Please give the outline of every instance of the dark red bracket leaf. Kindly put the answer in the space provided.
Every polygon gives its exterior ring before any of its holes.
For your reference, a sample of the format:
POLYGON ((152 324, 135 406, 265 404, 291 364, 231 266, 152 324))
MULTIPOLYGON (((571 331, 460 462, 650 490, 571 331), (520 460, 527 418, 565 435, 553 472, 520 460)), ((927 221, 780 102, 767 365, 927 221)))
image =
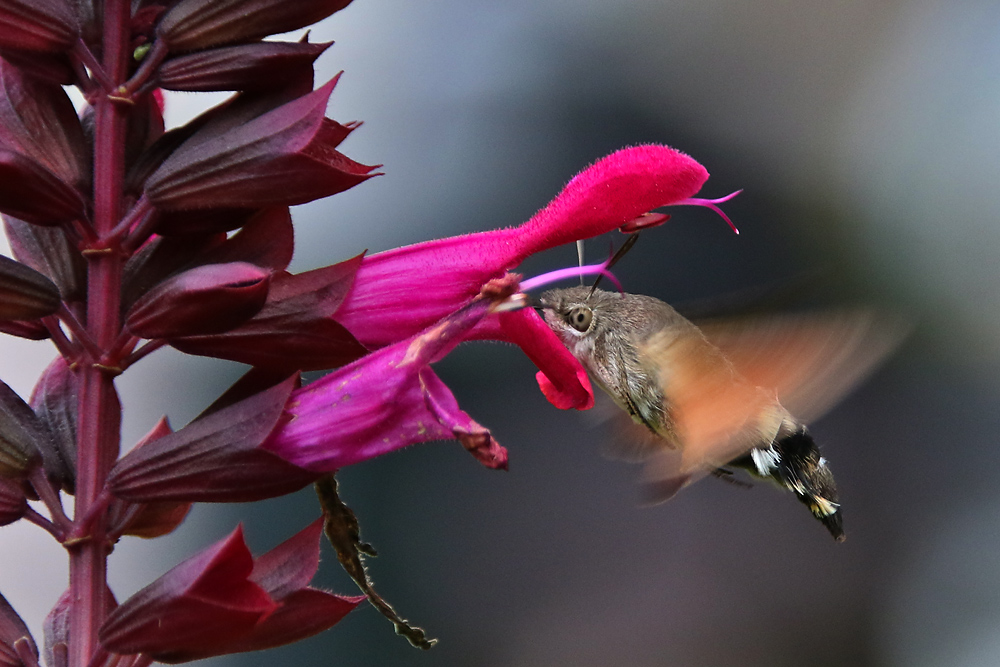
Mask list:
POLYGON ((0 380, 0 476, 10 478, 23 478, 29 473, 40 455, 48 459, 56 456, 55 449, 48 432, 28 405, 8 386, 0 380))
POLYGON ((100 643, 109 651, 121 654, 145 653, 162 662, 181 662, 200 657, 219 654, 218 649, 251 633, 255 625, 279 606, 265 590, 249 579, 253 569, 253 559, 245 544, 241 528, 237 528, 228 537, 178 565, 128 599, 109 615, 99 631, 100 643))
POLYGON ((159 68, 159 84, 163 89, 202 92, 206 91, 265 90, 287 77, 289 72, 312 67, 313 62, 333 43, 316 43, 262 42, 202 51, 169 59, 159 68))
POLYGON ((3 0, 0 4, 0 46, 20 50, 52 53, 66 51, 74 44, 79 34, 76 18, 71 6, 63 0, 3 0))
POLYGON ((55 284, 44 275, 25 265, 4 256, 0 256, 0 320, 33 320, 55 313, 61 302, 59 291, 55 284))
POLYGON ((30 223, 48 226, 86 217, 86 202, 76 190, 36 162, 18 153, 0 149, 0 211, 30 223))
POLYGON ((54 447, 52 454, 45 458, 46 471, 50 477, 59 481, 64 488, 73 493, 75 486, 76 447, 76 430, 78 419, 78 402, 79 398, 76 375, 71 371, 62 357, 56 357, 45 370, 35 386, 30 400, 30 404, 41 424, 47 429, 54 447))
POLYGON ((0 667, 22 667, 23 663, 16 650, 15 644, 20 641, 26 641, 30 652, 33 654, 37 663, 39 653, 31 634, 24 622, 3 596, 0 596, 0 667))
POLYGON ((82 191, 89 187, 91 159, 80 120, 67 94, 61 86, 28 76, 18 68, 0 61, 0 145, 22 154, 37 162, 62 181, 82 191))
POLYGON ((300 204, 344 191, 374 176, 374 166, 366 166, 349 159, 334 148, 342 139, 345 127, 325 117, 327 101, 336 83, 335 79, 321 88, 210 139, 203 137, 197 142, 189 141, 173 152, 147 180, 145 192, 151 203, 162 211, 178 210, 228 208, 255 208, 300 204))
POLYGON ((245 322, 261 310, 267 297, 271 275, 269 271, 245 262, 234 262, 223 264, 210 264, 193 268, 176 275, 160 284, 137 301, 126 317, 126 326, 136 336, 151 339, 171 339, 188 335, 202 335, 226 332, 245 322))
MULTIPOLYGON (((148 503, 132 503, 115 498, 109 509, 108 532, 113 539, 124 534, 149 539, 172 533, 183 521, 191 509, 191 503, 180 501, 164 501, 148 503)), ((173 432, 165 416, 135 445, 136 449, 173 432)))
POLYGON ((5 231, 13 253, 16 259, 48 277, 56 284, 64 301, 71 302, 84 300, 86 295, 86 264, 82 256, 69 241, 61 228, 53 227, 41 227, 7 215, 3 216, 5 231))
POLYGON ((314 481, 318 475, 292 465, 259 446, 283 420, 285 405, 295 382, 294 378, 272 388, 191 423, 182 429, 134 449, 119 460, 110 473, 107 484, 113 495, 124 500, 144 502, 156 501, 249 502, 282 495, 295 491, 314 481))
POLYGON ((181 338, 170 341, 172 346, 187 353, 226 359, 275 370, 315 370, 337 367, 363 356, 366 351, 346 329, 332 319, 353 284, 353 279, 362 259, 360 255, 335 265, 296 275, 279 274, 274 277, 266 304, 257 315, 241 326, 222 334, 181 338))
MULTIPOLYGON (((70 627, 71 591, 66 590, 46 617, 43 624, 43 631, 45 647, 46 663, 47 667, 68 667, 68 648, 70 640, 70 627)), ((104 597, 105 605, 105 617, 113 612, 118 606, 115 596, 110 589, 106 588, 104 597)))
POLYGON ((142 652, 160 662, 177 663, 219 655, 271 648, 303 639, 333 626, 362 601, 363 597, 343 597, 308 587, 318 565, 321 522, 317 521, 257 559, 253 559, 238 528, 226 538, 177 566, 131 598, 109 616, 100 633, 102 644, 111 651, 122 653, 142 652))
POLYGON ((308 2, 289 2, 285 0, 182 0, 164 15, 157 28, 157 36, 168 44, 172 52, 188 52, 221 45, 243 43, 257 40, 268 35, 284 33, 313 24, 346 7, 352 0, 315 0, 308 2))
POLYGON ((30 340, 43 340, 49 338, 50 335, 48 331, 40 322, 34 321, 10 321, 8 322, 0 321, 0 332, 30 340))
POLYGON ((23 517, 28 507, 25 493, 21 485, 9 480, 0 479, 0 526, 7 525, 17 521, 23 517))

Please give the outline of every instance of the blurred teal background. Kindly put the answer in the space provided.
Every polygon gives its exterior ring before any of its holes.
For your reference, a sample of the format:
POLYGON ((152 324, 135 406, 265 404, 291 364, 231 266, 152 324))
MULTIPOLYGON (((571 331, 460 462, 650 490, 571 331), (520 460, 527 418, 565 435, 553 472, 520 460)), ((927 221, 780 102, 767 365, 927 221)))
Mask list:
MULTIPOLYGON (((724 206, 743 232, 738 237, 706 209, 678 208, 667 225, 646 234, 616 272, 628 290, 699 308, 793 291, 799 303, 877 303, 912 318, 915 333, 880 372, 812 428, 840 483, 848 541, 838 546, 791 496, 761 485, 749 491, 705 479, 662 507, 636 508, 635 468, 599 456, 605 433, 587 414, 559 412, 547 403, 534 385, 534 368, 515 347, 465 344, 437 368, 465 409, 511 450, 510 473, 486 471, 453 442, 416 447, 342 472, 343 495, 361 518, 363 536, 383 554, 368 565, 379 592, 442 642, 427 654, 410 648, 373 609, 361 608, 329 633, 283 650, 210 660, 211 666, 306 665, 477 667, 588 666, 967 666, 1000 664, 1000 410, 1000 41, 1000 7, 996 3, 927 1, 511 0, 358 1, 313 30, 311 40, 338 42, 319 61, 318 81, 347 70, 330 103, 331 118, 366 121, 342 148, 359 162, 384 163, 385 175, 339 196, 297 209, 296 271, 425 239, 520 223, 548 201, 578 169, 618 147, 643 142, 666 143, 691 154, 712 172, 702 196, 745 192, 724 206)), ((252 547, 263 552, 317 516, 309 491, 258 505, 199 507, 184 528, 166 540, 122 543, 113 556, 115 590, 122 598, 243 520, 252 547)), ((126 443, 137 440, 164 411, 180 427, 240 375, 234 366, 162 351, 120 382, 127 412, 126 443)), ((63 570, 47 586, 20 584, 30 528, 0 529, 0 587, 36 628, 65 583, 63 570)), ((3 348, 0 374, 26 395, 50 348, 23 342, 3 348)), ((566 247, 533 259, 524 270, 534 273, 575 263, 575 249, 566 247)), ((317 583, 354 593, 328 551, 317 583)), ((175 95, 167 102, 178 123, 203 103, 200 95, 175 95)), ((61 568, 59 550, 46 543, 44 555, 61 568)), ((589 244, 591 258, 603 256, 607 241, 589 244)))

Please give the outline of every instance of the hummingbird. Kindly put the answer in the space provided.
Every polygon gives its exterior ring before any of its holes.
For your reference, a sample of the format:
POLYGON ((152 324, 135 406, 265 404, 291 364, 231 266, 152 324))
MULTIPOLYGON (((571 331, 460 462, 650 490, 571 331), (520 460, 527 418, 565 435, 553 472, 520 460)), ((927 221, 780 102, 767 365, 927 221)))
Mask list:
POLYGON ((654 501, 663 501, 704 474, 731 475, 730 467, 741 468, 794 494, 839 542, 845 539, 839 495, 832 471, 802 420, 818 416, 866 374, 898 341, 897 331, 866 310, 753 318, 697 326, 665 302, 649 296, 612 292, 582 286, 545 291, 539 300, 543 318, 602 390, 632 419, 617 455, 627 459, 647 461, 645 488, 654 501))

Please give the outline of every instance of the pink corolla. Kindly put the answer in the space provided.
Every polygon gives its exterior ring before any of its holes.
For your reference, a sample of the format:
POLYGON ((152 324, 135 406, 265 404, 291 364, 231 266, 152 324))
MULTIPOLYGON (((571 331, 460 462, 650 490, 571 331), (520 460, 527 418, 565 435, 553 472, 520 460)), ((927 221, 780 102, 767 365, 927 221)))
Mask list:
POLYGON ((490 468, 507 468, 507 452, 485 428, 460 409, 454 396, 429 366, 444 357, 483 319, 511 304, 519 286, 517 275, 510 274, 486 285, 477 297, 419 334, 366 355, 303 388, 293 389, 294 381, 285 381, 199 419, 176 432, 163 435, 132 450, 115 465, 108 477, 108 490, 120 500, 136 503, 175 501, 245 502, 286 494, 316 480, 319 475, 414 444, 435 440, 457 439, 478 461, 490 468))
MULTIPOLYGON (((413 335, 476 296, 487 281, 501 276, 532 254, 573 241, 589 238, 626 226, 630 229, 665 220, 666 216, 645 216, 654 209, 667 205, 688 204, 715 206, 710 200, 692 199, 709 175, 696 160, 672 148, 660 145, 644 145, 619 150, 584 169, 544 208, 520 226, 429 241, 365 257, 356 274, 353 288, 336 314, 336 320, 347 328, 364 346, 378 349, 413 335)), ((523 310, 484 318, 466 338, 499 340, 518 344, 541 370, 537 378, 545 395, 556 407, 586 409, 592 406, 593 396, 585 371, 532 310, 523 310)))

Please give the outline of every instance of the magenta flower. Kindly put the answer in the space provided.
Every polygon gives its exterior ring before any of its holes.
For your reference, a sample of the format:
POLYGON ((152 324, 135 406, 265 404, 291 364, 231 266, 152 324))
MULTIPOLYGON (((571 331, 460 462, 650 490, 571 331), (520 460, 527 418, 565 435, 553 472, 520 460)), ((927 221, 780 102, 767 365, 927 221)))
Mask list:
POLYGON ((508 453, 487 430, 459 408, 455 397, 428 366, 442 358, 485 318, 518 289, 516 275, 488 283, 483 295, 419 334, 365 356, 306 387, 294 390, 289 380, 219 410, 179 430, 146 442, 128 453, 110 470, 107 485, 116 498, 134 503, 177 501, 245 502, 286 494, 316 480, 321 475, 410 445, 435 440, 456 439, 486 467, 506 469, 508 453))
POLYGON ((467 450, 487 467, 507 469, 507 451, 493 439, 491 433, 459 409, 455 397, 428 366, 446 355, 517 289, 516 275, 490 283, 488 292, 419 334, 377 351, 293 393, 287 409, 293 418, 277 429, 263 447, 296 466, 320 472, 335 470, 415 443, 445 439, 458 439, 467 450))
MULTIPOLYGON (((603 234, 627 224, 661 206, 704 202, 690 200, 709 176, 706 170, 692 158, 667 146, 645 145, 619 150, 584 169, 543 209, 519 227, 482 232, 425 242, 365 257, 357 273, 352 290, 337 313, 337 318, 364 346, 380 348, 413 335, 477 295, 482 285, 516 267, 529 255, 566 243, 603 234)), ((539 381, 545 395, 556 407, 588 409, 594 399, 584 370, 533 311, 522 311, 485 319, 467 338, 504 340, 518 344, 541 370, 539 381)))
POLYGON ((318 568, 322 520, 317 520, 288 540, 257 559, 253 558, 244 541, 241 527, 219 542, 181 563, 127 600, 111 613, 100 629, 100 640, 105 650, 120 654, 145 654, 159 662, 176 663, 231 653, 266 649, 297 641, 332 627, 366 598, 340 596, 307 586, 318 568))

